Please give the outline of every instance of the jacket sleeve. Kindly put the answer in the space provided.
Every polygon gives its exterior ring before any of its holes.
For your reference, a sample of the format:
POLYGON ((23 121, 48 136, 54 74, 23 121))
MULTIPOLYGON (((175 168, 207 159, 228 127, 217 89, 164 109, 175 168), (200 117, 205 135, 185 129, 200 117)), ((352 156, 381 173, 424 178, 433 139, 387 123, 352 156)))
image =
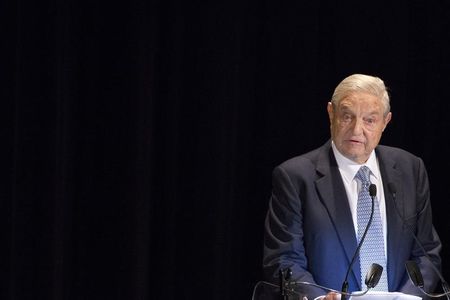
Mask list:
MULTIPOLYGON (((279 274, 280 270, 291 268, 294 281, 302 281, 315 283, 313 276, 307 270, 308 263, 303 242, 303 226, 302 205, 298 190, 299 188, 298 184, 294 183, 286 172, 281 166, 274 169, 272 176, 272 194, 269 203, 268 211, 265 222, 263 267, 265 280, 277 284, 280 282, 279 274)), ((306 295, 310 298, 325 294, 325 290, 303 284, 296 285, 296 290, 301 296, 306 295)))
MULTIPOLYGON (((417 158, 415 171, 417 179, 415 193, 416 211, 409 215, 403 216, 403 220, 409 231, 413 233, 417 239, 412 250, 410 260, 414 260, 418 265, 423 276, 424 280, 424 290, 431 293, 435 290, 441 273, 441 260, 440 256, 441 246, 441 242, 438 235, 435 230, 432 220, 432 211, 430 201, 430 193, 427 173, 423 161, 419 158, 417 158)), ((405 277, 402 285, 399 290, 405 293, 418 295, 425 299, 429 298, 413 285, 405 272, 405 277)))

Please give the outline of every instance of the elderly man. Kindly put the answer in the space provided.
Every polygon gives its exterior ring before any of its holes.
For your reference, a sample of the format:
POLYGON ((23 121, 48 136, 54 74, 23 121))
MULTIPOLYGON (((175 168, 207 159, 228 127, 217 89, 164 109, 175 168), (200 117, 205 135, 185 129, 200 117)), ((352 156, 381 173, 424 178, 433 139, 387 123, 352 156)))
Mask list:
MULTIPOLYGON (((310 282, 340 291, 353 256, 357 258, 348 273, 348 291, 365 290, 364 278, 372 262, 383 266, 382 276, 375 289, 386 291, 396 291, 425 297, 409 280, 404 264, 409 260, 416 261, 424 277, 426 290, 433 290, 438 282, 438 275, 433 269, 432 263, 439 269, 441 262, 440 255, 441 243, 433 226, 428 179, 423 161, 412 154, 397 148, 379 145, 382 134, 391 119, 389 96, 383 81, 377 77, 355 74, 344 79, 336 88, 327 108, 332 138, 322 146, 310 152, 288 160, 275 168, 273 172, 273 188, 265 224, 263 268, 267 281, 278 282, 279 271, 288 268, 292 270, 293 280, 310 282), (369 185, 376 185, 373 215, 367 189, 369 185), (366 237, 359 252, 355 255, 358 244, 367 228, 366 237), (431 261, 415 241, 412 232, 416 235, 431 261), (368 228, 369 218, 372 223, 368 228)), ((311 299, 323 295, 328 299, 338 299, 338 295, 307 285, 298 285, 298 293, 311 299)))

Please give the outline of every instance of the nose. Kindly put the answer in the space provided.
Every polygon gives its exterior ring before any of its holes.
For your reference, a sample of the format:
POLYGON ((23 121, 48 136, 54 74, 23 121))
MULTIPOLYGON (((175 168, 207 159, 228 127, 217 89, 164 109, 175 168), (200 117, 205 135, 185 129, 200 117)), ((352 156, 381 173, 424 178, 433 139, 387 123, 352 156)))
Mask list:
POLYGON ((357 136, 363 133, 363 120, 356 118, 355 117, 353 124, 353 130, 352 130, 354 135, 357 136))

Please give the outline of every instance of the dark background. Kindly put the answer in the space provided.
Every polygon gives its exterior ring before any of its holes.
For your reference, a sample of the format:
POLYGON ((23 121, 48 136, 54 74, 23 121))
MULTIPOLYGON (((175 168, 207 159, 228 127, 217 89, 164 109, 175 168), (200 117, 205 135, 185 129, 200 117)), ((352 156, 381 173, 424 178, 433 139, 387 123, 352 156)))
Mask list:
POLYGON ((404 148, 423 158, 429 171, 434 220, 443 242, 444 275, 450 276, 450 243, 447 204, 449 197, 446 171, 449 167, 450 5, 448 1, 361 1, 354 3, 343 1, 151 1, 137 0, 104 2, 90 1, 39 1, 20 0, 0 2, 2 36, 1 79, 1 156, 0 249, 0 299, 250 299, 253 286, 261 277, 263 221, 271 189, 271 172, 274 166, 289 158, 322 145, 329 137, 326 105, 339 81, 354 72, 380 76, 390 88, 393 118, 381 143, 404 148))

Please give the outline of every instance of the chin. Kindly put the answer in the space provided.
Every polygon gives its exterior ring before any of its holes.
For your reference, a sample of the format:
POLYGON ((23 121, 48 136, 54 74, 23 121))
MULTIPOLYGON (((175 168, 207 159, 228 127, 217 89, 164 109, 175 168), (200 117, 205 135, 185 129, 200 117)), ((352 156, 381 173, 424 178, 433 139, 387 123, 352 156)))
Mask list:
POLYGON ((345 155, 347 158, 357 163, 361 163, 360 161, 364 156, 360 154, 358 154, 347 152, 345 155))

